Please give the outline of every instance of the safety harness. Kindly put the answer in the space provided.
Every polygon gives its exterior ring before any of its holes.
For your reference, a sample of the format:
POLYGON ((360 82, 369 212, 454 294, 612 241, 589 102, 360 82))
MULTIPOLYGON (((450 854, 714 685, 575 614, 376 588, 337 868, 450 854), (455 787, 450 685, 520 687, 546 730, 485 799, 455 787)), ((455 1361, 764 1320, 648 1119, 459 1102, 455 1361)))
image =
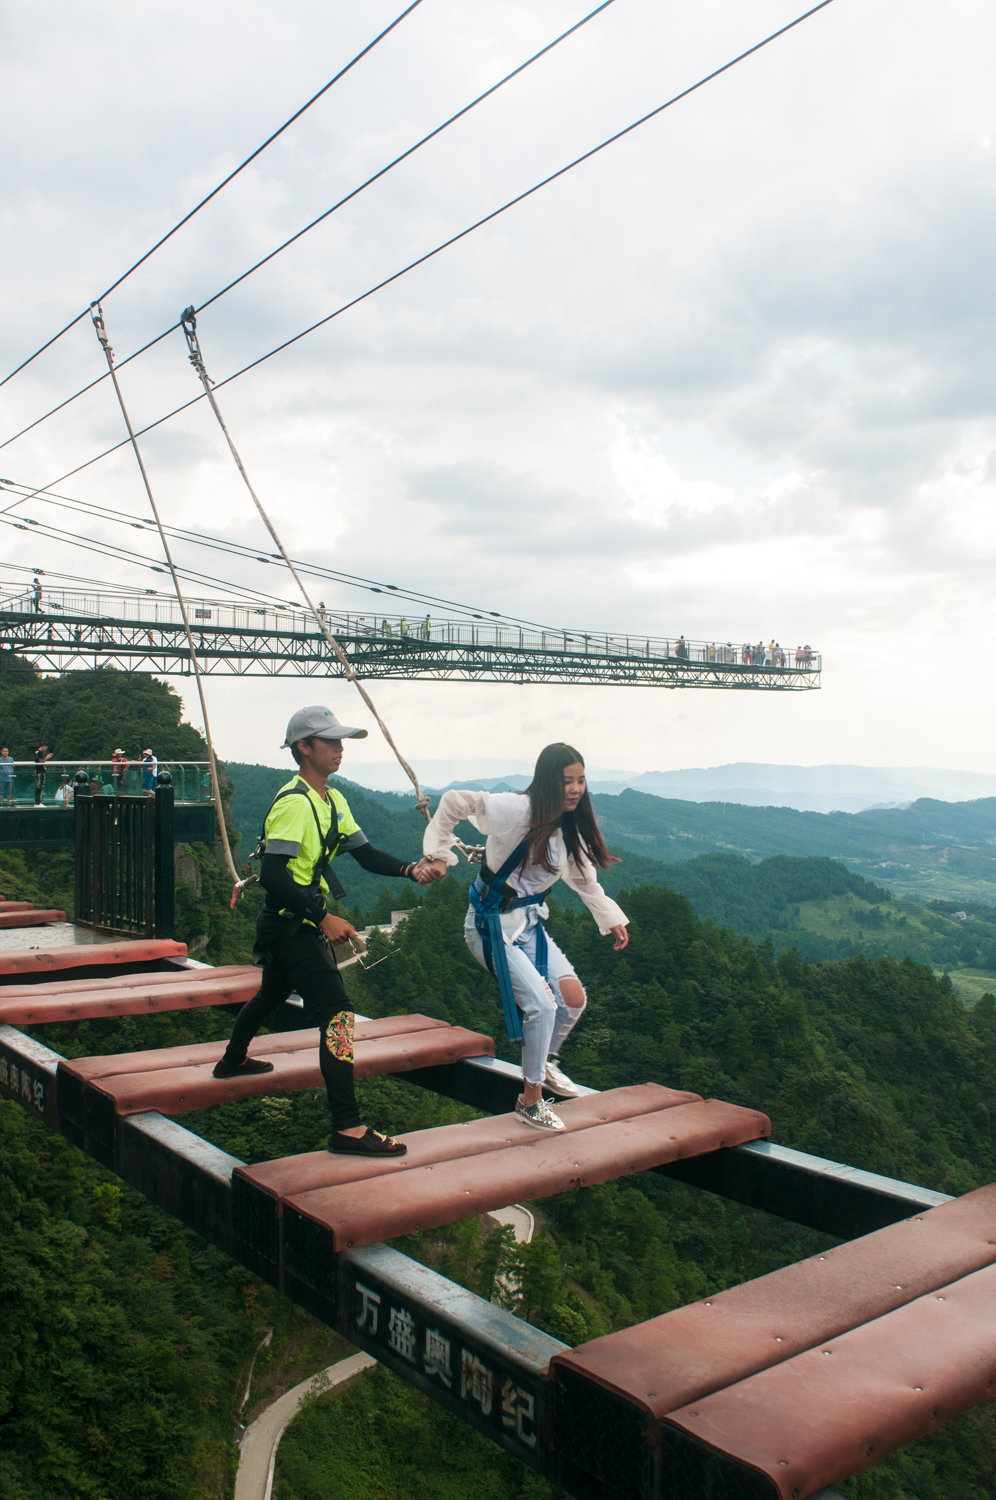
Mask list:
MULTIPOLYGON (((314 819, 321 843, 318 857, 314 865, 307 889, 312 890, 317 898, 321 897, 320 881, 324 875, 331 897, 342 900, 346 893, 334 872, 331 863, 340 846, 348 836, 340 833, 335 816, 327 833, 323 835, 317 811, 306 787, 298 781, 292 788, 286 788, 277 794, 264 816, 263 827, 258 839, 256 848, 249 861, 250 876, 239 884, 243 887, 259 877, 250 873, 253 859, 262 859, 266 852, 266 823, 273 809, 282 798, 293 795, 302 795, 306 797, 314 819)), ((270 915, 279 915, 278 911, 268 905, 270 899, 268 894, 263 909, 270 915)), ((296 918, 297 926, 301 926, 302 918, 296 918)))
MULTIPOLYGON (((523 840, 496 872, 491 872, 486 863, 470 888, 469 899, 476 912, 476 928, 481 938, 485 962, 490 973, 497 978, 510 1042, 522 1042, 521 1018, 514 1000, 501 921, 501 914, 543 902, 546 897, 545 891, 519 898, 504 882, 524 859, 528 851, 528 841, 523 840)), ((537 917, 535 966, 543 979, 547 980, 548 946, 542 921, 537 917)))

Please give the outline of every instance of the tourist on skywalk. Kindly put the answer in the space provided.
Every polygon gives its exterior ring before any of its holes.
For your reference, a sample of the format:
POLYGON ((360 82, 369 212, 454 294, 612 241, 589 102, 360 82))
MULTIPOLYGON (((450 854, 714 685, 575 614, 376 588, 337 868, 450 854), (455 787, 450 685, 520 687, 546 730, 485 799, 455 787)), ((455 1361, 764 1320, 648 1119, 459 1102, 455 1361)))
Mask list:
POLYGON ((143 770, 142 779, 142 790, 148 792, 155 792, 155 778, 158 767, 158 760, 151 749, 143 750, 142 761, 143 770))
POLYGON ((352 924, 326 910, 327 894, 345 895, 332 871, 331 860, 345 850, 367 871, 383 876, 407 877, 424 886, 441 877, 426 859, 408 863, 372 847, 356 823, 340 790, 327 788, 328 778, 340 769, 344 739, 365 737, 368 731, 344 725, 324 706, 312 706, 296 712, 289 722, 283 748, 289 748, 300 771, 279 791, 264 820, 260 880, 267 897, 257 923, 254 961, 262 964, 261 989, 239 1012, 225 1054, 214 1069, 214 1077, 229 1078, 271 1072, 273 1064, 246 1056, 250 1042, 275 1009, 295 991, 304 1002, 304 1025, 320 1029, 319 1060, 332 1118, 329 1152, 379 1157, 404 1155, 407 1147, 362 1125, 353 1080, 353 1016, 333 951, 357 936, 352 924))
POLYGON ((34 576, 32 586, 33 611, 40 614, 42 603, 42 586, 38 577, 34 576))
POLYGON ((476 960, 497 978, 511 1028, 514 1007, 521 1018, 523 1089, 515 1108, 516 1118, 538 1130, 562 1131, 565 1123, 543 1098, 544 1083, 556 1096, 571 1097, 579 1090, 559 1067, 559 1050, 582 1015, 586 994, 570 962, 544 931, 545 893, 561 878, 580 895, 604 935, 613 935, 616 952, 628 946, 627 916, 600 888, 596 870, 618 862, 606 849, 588 794, 583 760, 576 748, 557 742, 540 752, 531 784, 524 793, 453 790, 444 792, 423 840, 424 853, 440 876, 458 859, 452 851, 457 824, 465 818, 488 837, 481 872, 474 883, 464 928, 465 940, 476 960))
POLYGON ((0 806, 7 802, 12 808, 14 805, 15 763, 9 752, 8 747, 2 747, 0 751, 0 806))
POLYGON ((125 779, 128 763, 128 757, 122 748, 116 747, 111 756, 112 770, 112 782, 115 793, 120 795, 124 791, 125 779))
POLYGON ((36 751, 34 756, 35 766, 35 789, 34 806, 41 806, 46 777, 46 770, 47 762, 52 758, 53 752, 49 751, 47 744, 42 744, 36 751))

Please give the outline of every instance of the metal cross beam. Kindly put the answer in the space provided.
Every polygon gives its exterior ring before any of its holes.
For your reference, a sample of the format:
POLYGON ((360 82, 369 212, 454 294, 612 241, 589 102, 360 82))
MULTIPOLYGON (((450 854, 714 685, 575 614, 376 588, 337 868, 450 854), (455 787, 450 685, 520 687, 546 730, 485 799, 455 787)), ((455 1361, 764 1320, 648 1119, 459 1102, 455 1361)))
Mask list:
MULTIPOLYGON (((328 621, 357 675, 366 680, 382 679, 709 688, 748 691, 798 691, 820 687, 821 656, 806 649, 775 652, 704 642, 535 628, 481 619, 442 619, 408 622, 405 617, 334 614, 328 621)), ((49 594, 38 611, 26 607, 24 599, 0 599, 0 647, 50 672, 103 665, 123 670, 182 675, 192 672, 190 652, 175 602, 138 595, 89 598, 49 594)), ((190 600, 197 660, 203 674, 234 676, 341 677, 342 668, 328 644, 304 611, 190 600)))

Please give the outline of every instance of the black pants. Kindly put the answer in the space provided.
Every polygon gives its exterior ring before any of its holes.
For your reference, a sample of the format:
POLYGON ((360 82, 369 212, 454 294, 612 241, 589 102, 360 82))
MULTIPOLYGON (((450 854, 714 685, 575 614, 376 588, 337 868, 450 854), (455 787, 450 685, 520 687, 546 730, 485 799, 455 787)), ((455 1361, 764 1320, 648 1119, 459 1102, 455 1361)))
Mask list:
POLYGON ((361 1122, 353 1084, 352 1011, 331 950, 313 927, 303 927, 288 938, 286 920, 262 913, 257 924, 257 946, 263 959, 262 984, 256 995, 239 1011, 224 1059, 236 1065, 245 1060, 249 1043, 274 1010, 296 991, 304 1001, 304 1029, 314 1027, 320 1030, 320 1065, 335 1131, 357 1127, 361 1122))
POLYGON ((35 795, 35 805, 39 805, 42 803, 43 793, 46 777, 46 770, 42 768, 37 768, 35 774, 35 780, 36 784, 35 795))

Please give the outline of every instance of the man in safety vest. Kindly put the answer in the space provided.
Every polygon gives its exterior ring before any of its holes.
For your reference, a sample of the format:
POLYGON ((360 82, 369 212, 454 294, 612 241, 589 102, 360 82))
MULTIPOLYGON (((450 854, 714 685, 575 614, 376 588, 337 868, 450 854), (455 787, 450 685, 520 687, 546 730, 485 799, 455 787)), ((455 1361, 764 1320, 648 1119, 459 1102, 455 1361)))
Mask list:
POLYGON ((239 1012, 226 1052, 213 1071, 216 1077, 229 1078, 273 1071, 272 1063, 247 1057, 248 1044, 277 1007, 295 992, 304 1000, 304 1026, 320 1028, 320 1064, 334 1127, 327 1148, 334 1153, 401 1157, 407 1148, 361 1124, 353 1083, 353 1015, 336 963, 333 946, 344 946, 356 935, 353 925, 327 911, 326 896, 339 885, 329 865, 336 854, 347 850, 362 867, 379 875, 410 878, 425 886, 440 877, 425 859, 408 863, 372 847, 356 823, 342 794, 325 784, 341 763, 344 739, 365 737, 368 731, 344 725, 327 708, 312 705, 291 717, 283 748, 289 748, 300 770, 279 792, 266 817, 260 881, 267 897, 258 921, 254 960, 263 964, 260 990, 239 1012))

